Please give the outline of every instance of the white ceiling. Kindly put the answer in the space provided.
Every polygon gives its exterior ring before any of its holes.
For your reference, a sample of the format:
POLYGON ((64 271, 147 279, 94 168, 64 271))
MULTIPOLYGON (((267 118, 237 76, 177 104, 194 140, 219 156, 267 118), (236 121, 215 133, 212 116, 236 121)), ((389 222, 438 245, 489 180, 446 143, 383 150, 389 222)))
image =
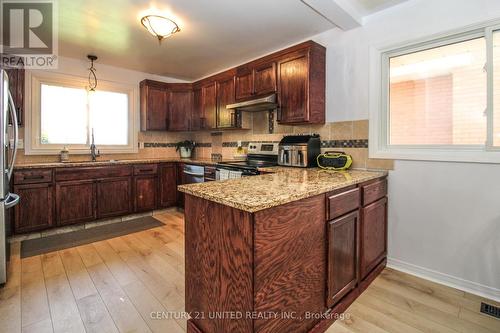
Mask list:
MULTIPOLYGON (((59 0, 59 55, 68 57, 86 59, 86 55, 92 53, 99 57, 97 64, 101 63, 161 75, 185 79, 197 79, 255 58, 335 27, 334 25, 302 2, 297 0, 173 0, 152 2, 147 0, 59 0), (181 32, 163 41, 162 45, 140 25, 140 17, 151 13, 162 14, 171 18, 179 24, 181 32)), ((362 15, 366 15, 388 4, 392 5, 403 0, 349 0, 362 15)))
POLYGON ((404 2, 408 0, 352 0, 354 6, 359 12, 363 16, 369 15, 374 13, 399 4, 404 2))

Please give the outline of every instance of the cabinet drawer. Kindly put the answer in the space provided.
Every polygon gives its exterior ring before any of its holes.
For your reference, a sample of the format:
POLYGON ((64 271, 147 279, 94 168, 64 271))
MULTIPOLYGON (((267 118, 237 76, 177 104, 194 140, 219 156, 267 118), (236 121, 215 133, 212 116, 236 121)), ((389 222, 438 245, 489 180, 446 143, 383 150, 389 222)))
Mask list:
POLYGON ((133 171, 132 166, 108 166, 104 167, 95 167, 73 168, 67 168, 57 169, 55 177, 57 181, 64 181, 81 180, 94 179, 107 178, 120 177, 124 177, 132 175, 133 171))
POLYGON ((378 181, 377 181, 364 186, 362 186, 363 206, 365 206, 376 201, 381 198, 385 197, 387 194, 387 179, 383 179, 378 181))
POLYGON ((30 170, 14 171, 14 184, 28 184, 43 183, 47 183, 52 182, 52 169, 37 169, 35 170, 30 170))
POLYGON ((332 220, 356 209, 360 206, 360 192, 359 188, 354 188, 349 190, 338 193, 334 193, 327 195, 327 216, 328 220, 332 220))
POLYGON ((138 165, 134 166, 134 175, 152 175, 157 174, 157 164, 144 164, 142 165, 138 165))

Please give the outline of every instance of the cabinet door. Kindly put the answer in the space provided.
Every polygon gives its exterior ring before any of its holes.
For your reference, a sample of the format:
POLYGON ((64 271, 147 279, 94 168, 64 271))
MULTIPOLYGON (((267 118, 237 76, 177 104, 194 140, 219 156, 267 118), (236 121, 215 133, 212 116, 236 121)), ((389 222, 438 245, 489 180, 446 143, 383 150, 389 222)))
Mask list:
POLYGON ((355 212, 345 215, 328 223, 328 268, 327 291, 327 297, 326 304, 328 308, 333 306, 345 295, 356 286, 358 279, 358 261, 357 261, 359 250, 359 214, 357 210, 355 212))
POLYGON ((274 62, 272 63, 267 63, 259 65, 254 68, 254 95, 263 95, 270 94, 276 92, 276 63, 274 62))
POLYGON ((281 123, 301 123, 309 121, 308 98, 308 91, 309 59, 308 52, 304 51, 292 57, 282 60, 278 62, 278 95, 280 107, 277 120, 281 123))
POLYGON ((14 211, 14 232, 17 233, 27 232, 51 227, 53 224, 53 188, 52 184, 32 184, 28 185, 24 185, 14 186, 14 193, 18 194, 21 198, 19 204, 15 206, 14 211))
POLYGON ((131 177, 125 177, 123 178, 118 178, 99 180, 97 183, 97 217, 100 218, 129 214, 131 211, 131 177))
POLYGON ((185 131, 189 130, 193 104, 193 95, 192 91, 171 91, 169 94, 168 111, 169 109, 168 130, 173 131, 185 131))
POLYGON ((362 207, 361 222, 361 228, 360 232, 361 236, 360 271, 361 279, 365 278, 368 273, 380 263, 387 254, 387 198, 383 198, 379 200, 363 208, 362 207))
MULTIPOLYGON (((176 169, 177 173, 176 182, 177 180, 176 186, 180 185, 185 184, 184 180, 184 176, 183 172, 184 168, 184 164, 182 163, 178 163, 176 169)), ((177 190, 177 206, 183 208, 184 208, 184 193, 180 191, 177 190)))
POLYGON ((168 118, 168 97, 166 88, 158 84, 154 84, 147 81, 143 81, 140 86, 141 102, 141 131, 156 130, 167 130, 168 118))
POLYGON ((202 118, 203 116, 201 106, 202 97, 201 96, 202 94, 201 89, 195 89, 193 92, 193 107, 192 107, 190 119, 191 119, 190 126, 190 130, 192 131, 196 131, 202 129, 202 118))
POLYGON ((234 78, 232 77, 222 81, 217 81, 217 128, 226 128, 237 127, 237 123, 236 114, 235 110, 230 109, 226 109, 226 106, 235 102, 234 78))
POLYGON ((156 209, 157 197, 157 184, 158 184, 156 176, 142 176, 138 177, 135 177, 135 212, 150 211, 156 209))
POLYGON ((91 180, 87 181, 79 181, 59 182, 56 186, 56 216, 58 225, 64 225, 93 220, 96 218, 95 209, 95 186, 94 181, 91 180))
POLYGON ((253 75, 253 70, 246 68, 241 68, 240 70, 239 68, 235 77, 235 96, 236 100, 242 100, 246 99, 250 97, 254 94, 253 75))
POLYGON ((216 86, 215 82, 204 86, 201 89, 201 128, 206 129, 210 129, 215 128, 216 124, 217 95, 216 86))
MULTIPOLYGON (((19 126, 23 126, 24 116, 24 111, 23 113, 24 105, 24 83, 25 73, 24 69, 20 68, 13 68, 9 69, 5 69, 9 78, 9 89, 16 107, 16 110, 18 121, 19 126)), ((10 124, 10 117, 9 122, 10 124)))
POLYGON ((160 187, 159 191, 160 201, 160 206, 165 208, 170 207, 175 205, 177 200, 176 168, 175 164, 166 164, 160 165, 159 172, 159 181, 160 187))

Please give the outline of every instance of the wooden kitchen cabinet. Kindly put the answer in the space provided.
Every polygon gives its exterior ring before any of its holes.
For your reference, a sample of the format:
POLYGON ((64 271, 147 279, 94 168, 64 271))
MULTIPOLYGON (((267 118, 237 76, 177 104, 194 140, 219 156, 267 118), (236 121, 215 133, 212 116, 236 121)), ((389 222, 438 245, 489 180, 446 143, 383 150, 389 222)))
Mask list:
POLYGON ((298 50, 287 55, 280 59, 277 64, 278 82, 278 101, 279 105, 277 121, 282 124, 325 124, 325 48, 317 44, 313 43, 307 48, 298 50))
POLYGON ((361 214, 360 235, 361 239, 360 256, 360 279, 364 279, 386 256, 387 252, 387 198, 385 197, 361 209, 361 214))
POLYGON ((186 131, 190 130, 190 125, 192 120, 193 108, 193 92, 190 84, 176 84, 174 89, 174 85, 170 85, 168 96, 168 131, 186 131))
POLYGON ((79 181, 56 182, 56 221, 59 226, 94 220, 96 218, 95 203, 96 198, 95 187, 95 182, 92 180, 77 180, 79 181))
POLYGON ((176 205, 177 199, 177 179, 176 164, 172 163, 165 164, 160 164, 158 169, 159 187, 159 206, 163 208, 167 208, 176 205))
POLYGON ((276 62, 270 62, 272 63, 266 62, 268 63, 264 63, 256 65, 253 71, 254 73, 254 95, 258 96, 265 95, 276 92, 277 88, 276 71, 276 62))
POLYGON ((216 124, 217 128, 234 128, 239 127, 238 120, 238 111, 231 109, 227 109, 226 106, 235 102, 235 93, 234 77, 229 78, 217 81, 217 89, 216 87, 217 95, 216 124))
POLYGON ((260 63, 249 66, 243 66, 237 69, 237 73, 235 77, 235 96, 236 100, 243 100, 248 99, 251 97, 256 97, 276 92, 276 62, 263 62, 265 63, 260 63))
POLYGON ((96 189, 97 195, 97 218, 102 218, 125 215, 131 212, 131 199, 132 185, 130 177, 106 179, 97 181, 96 189))
MULTIPOLYGON (((180 185, 185 184, 184 175, 184 163, 178 163, 176 166, 176 186, 180 185)), ((184 193, 181 193, 183 192, 177 190, 177 206, 183 208, 184 208, 184 193)))
POLYGON ((327 295, 326 306, 329 308, 336 304, 342 297, 355 288, 359 278, 358 269, 359 241, 359 213, 356 209, 355 211, 331 221, 328 222, 328 231, 327 235, 328 239, 327 274, 327 295))
POLYGON ((135 177, 135 202, 135 212, 150 211, 156 209, 157 202, 158 182, 156 175, 149 175, 144 176, 139 176, 135 177))
POLYGON ((143 80, 140 84, 140 109, 141 131, 164 131, 168 130, 168 93, 167 86, 165 83, 149 80, 143 80))
POLYGON ((25 70, 22 68, 7 68, 6 71, 9 78, 9 89, 13 99, 16 108, 16 112, 19 126, 23 126, 24 122, 24 98, 25 76, 25 70))
POLYGON ((202 86, 201 89, 201 125, 201 129, 212 129, 216 127, 216 121, 217 99, 217 90, 215 81, 210 83, 202 86))
POLYGON ((252 69, 245 66, 241 66, 243 67, 238 68, 235 77, 235 96, 236 100, 244 100, 249 98, 254 95, 254 73, 252 69))
POLYGON ((53 214, 54 204, 53 195, 54 189, 51 183, 44 183, 40 184, 15 185, 13 189, 15 193, 19 195, 21 199, 18 204, 14 208, 14 232, 17 233, 27 232, 49 228, 53 225, 53 214))

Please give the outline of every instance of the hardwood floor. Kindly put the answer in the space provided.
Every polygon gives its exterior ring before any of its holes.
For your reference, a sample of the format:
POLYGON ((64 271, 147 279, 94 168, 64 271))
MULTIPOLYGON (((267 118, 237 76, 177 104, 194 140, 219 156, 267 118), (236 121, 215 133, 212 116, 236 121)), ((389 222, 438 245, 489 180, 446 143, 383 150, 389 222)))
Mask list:
MULTIPOLYGON (((172 210, 164 214, 155 216, 167 224, 165 226, 90 244, 20 260, 18 242, 12 245, 13 254, 8 269, 8 282, 0 291, 0 328, 4 332, 185 332, 186 320, 181 314, 184 307, 184 259, 183 214, 172 210), (170 318, 154 319, 157 312, 175 315, 170 318)), ((387 268, 360 297, 349 308, 344 319, 336 322, 328 329, 328 333, 361 332, 478 332, 483 333, 500 332, 500 320, 478 313, 482 298, 387 268)))

